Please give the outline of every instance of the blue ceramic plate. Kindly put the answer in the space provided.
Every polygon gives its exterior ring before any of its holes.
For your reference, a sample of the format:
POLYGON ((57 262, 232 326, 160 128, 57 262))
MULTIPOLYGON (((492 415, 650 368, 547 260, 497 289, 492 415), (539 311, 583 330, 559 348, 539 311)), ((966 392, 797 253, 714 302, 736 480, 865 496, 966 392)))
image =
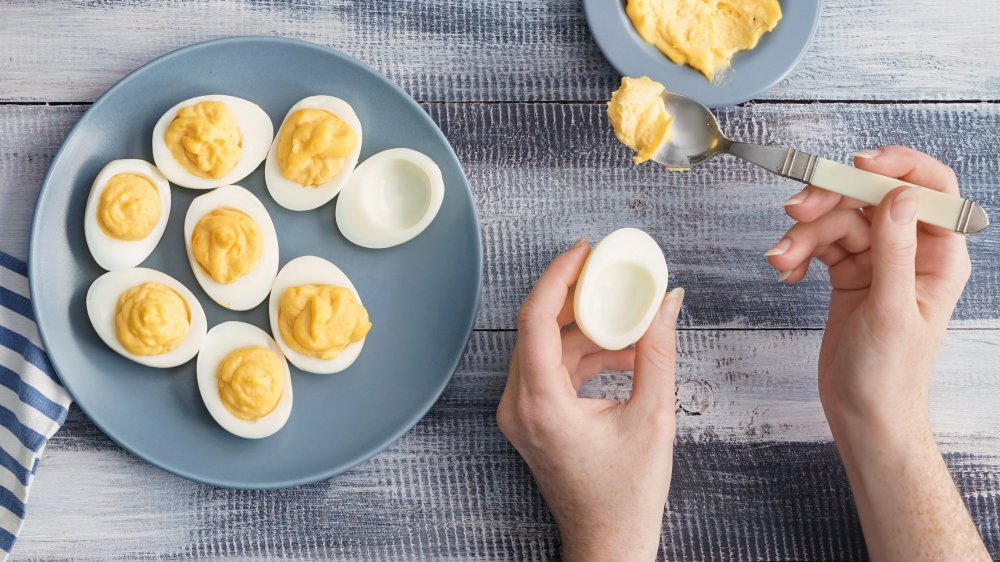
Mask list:
MULTIPOLYGON (((470 189, 459 162, 442 133, 412 98, 370 67, 327 48, 294 40, 249 37, 218 40, 186 47, 149 63, 120 81, 95 102, 72 130, 52 162, 38 200, 32 227, 29 265, 31 292, 39 329, 56 370, 82 410, 111 438, 143 459, 178 475, 213 485, 238 488, 279 488, 316 481, 343 472, 389 446, 417 423, 437 399, 453 373, 471 333, 480 290, 482 258, 479 229, 470 189), (408 243, 380 251, 353 246, 337 231, 333 202, 309 212, 291 212, 275 204, 265 188, 262 166, 241 183, 267 206, 278 233, 281 265, 301 255, 318 255, 340 266, 353 281, 370 312, 374 326, 354 366, 336 375, 314 375, 293 369, 294 406, 286 427, 262 441, 233 437, 213 421, 198 394, 194 360, 174 369, 149 369, 118 356, 99 340, 89 321, 84 300, 90 283, 103 273, 91 257, 83 236, 84 209, 91 183, 106 162, 120 158, 151 159, 151 131, 163 112, 183 99, 211 93, 236 95, 260 104, 277 126, 294 102, 314 94, 341 96, 355 108, 364 129, 361 159, 390 147, 409 147, 424 152, 441 167, 446 188, 439 214, 426 230, 408 243)), ((247 312, 233 312, 216 305, 197 284, 186 259, 181 225, 191 199, 206 192, 172 186, 172 209, 166 231, 155 252, 142 264, 174 276, 198 296, 211 326, 229 320, 245 320, 269 332, 267 302, 247 312)))
POLYGON ((774 30, 762 37, 755 49, 738 53, 733 60, 731 68, 718 77, 715 82, 710 82, 698 71, 688 66, 677 65, 654 47, 643 40, 635 30, 625 11, 626 0, 583 0, 587 20, 595 40, 609 62, 623 75, 634 77, 645 75, 661 83, 669 90, 692 98, 712 108, 735 105, 751 99, 776 84, 792 70, 804 55, 818 25, 821 6, 820 0, 789 0, 781 2, 783 17, 774 30))

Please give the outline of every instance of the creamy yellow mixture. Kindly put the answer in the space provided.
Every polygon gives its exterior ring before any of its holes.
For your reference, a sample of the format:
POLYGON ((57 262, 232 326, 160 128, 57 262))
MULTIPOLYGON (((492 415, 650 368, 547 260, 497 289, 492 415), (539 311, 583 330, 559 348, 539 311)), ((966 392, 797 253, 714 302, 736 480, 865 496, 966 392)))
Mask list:
POLYGON ((300 109, 287 118, 281 129, 277 146, 277 157, 279 166, 284 177, 304 186, 314 187, 330 181, 344 166, 348 157, 357 146, 357 135, 353 128, 330 112, 320 109, 300 109))
POLYGON ((315 285, 311 284, 287 288, 280 298, 278 324, 283 339, 288 346, 302 354, 322 359, 332 359, 352 343, 362 341, 372 327, 367 311, 357 300, 352 291, 346 288, 327 285, 315 285))
POLYGON ((241 211, 230 208, 218 208, 204 215, 197 223, 192 234, 192 252, 197 262, 212 279, 219 283, 230 283, 244 275, 255 265, 262 253, 262 235, 260 227, 253 219, 241 211))
POLYGON ((97 222, 104 233, 113 238, 126 241, 135 241, 143 239, 153 230, 160 216, 160 200, 157 188, 151 181, 140 175, 128 173, 114 175, 106 184, 98 201, 97 212, 97 222))
POLYGON ((190 326, 190 313, 187 303, 177 292, 163 284, 152 282, 146 282, 125 291, 118 299, 115 314, 115 327, 118 340, 127 351, 135 355, 157 355, 169 352, 178 346, 184 339, 190 326))
POLYGON ((670 140, 672 117, 667 113, 661 95, 666 89, 660 84, 644 76, 639 78, 624 77, 618 90, 613 93, 607 109, 609 116, 617 137, 621 142, 636 151, 633 161, 637 164, 647 161, 661 144, 670 140))
POLYGON ((739 51, 754 48, 761 36, 775 28, 782 15, 778 0, 628 0, 626 12, 636 30, 645 41, 653 45, 677 64, 687 64, 700 71, 710 80, 730 66, 733 55, 739 51))
POLYGON ((204 101, 195 105, 181 108, 169 125, 164 136, 165 143, 176 161, 188 172, 198 177, 215 179, 223 177, 234 169, 242 154, 242 138, 235 115, 224 103, 216 101, 204 101))
POLYGON ((255 346, 248 346, 234 350, 221 362, 216 372, 219 394, 224 407, 237 418, 251 421, 256 420, 272 412, 281 399, 283 387, 283 372, 281 360, 270 348, 255 346))

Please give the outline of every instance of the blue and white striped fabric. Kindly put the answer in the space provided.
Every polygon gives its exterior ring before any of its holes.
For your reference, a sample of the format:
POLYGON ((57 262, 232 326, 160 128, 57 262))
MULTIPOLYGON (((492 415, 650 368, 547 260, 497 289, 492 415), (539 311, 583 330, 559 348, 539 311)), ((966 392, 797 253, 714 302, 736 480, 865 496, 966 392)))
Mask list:
POLYGON ((0 558, 7 558, 22 524, 30 485, 47 441, 65 421, 72 400, 59 381, 45 353, 35 325, 33 312, 30 304, 26 263, 0 251, 0 551, 0 558))

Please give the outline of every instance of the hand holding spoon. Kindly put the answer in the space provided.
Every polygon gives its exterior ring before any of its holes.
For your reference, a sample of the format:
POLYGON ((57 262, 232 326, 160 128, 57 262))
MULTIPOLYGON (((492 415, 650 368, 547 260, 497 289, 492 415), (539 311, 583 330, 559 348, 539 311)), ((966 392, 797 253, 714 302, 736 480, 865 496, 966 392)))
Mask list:
MULTIPOLYGON (((732 141, 722 134, 715 116, 704 106, 692 99, 675 93, 663 92, 662 97, 667 111, 673 118, 671 139, 658 147, 651 159, 671 169, 690 169, 721 153, 731 154, 781 176, 799 181, 874 205, 893 189, 901 185, 915 186, 907 182, 866 171, 793 149, 732 141)), ((989 223, 988 217, 981 206, 972 201, 919 186, 922 189, 917 217, 919 221, 964 234, 971 234, 983 230, 989 223)))

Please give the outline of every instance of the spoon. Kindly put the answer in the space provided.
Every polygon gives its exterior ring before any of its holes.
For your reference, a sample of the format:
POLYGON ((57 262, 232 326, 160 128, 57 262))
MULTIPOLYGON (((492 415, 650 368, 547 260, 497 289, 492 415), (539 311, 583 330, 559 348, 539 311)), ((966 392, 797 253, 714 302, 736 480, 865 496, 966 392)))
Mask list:
POLYGON ((662 96, 667 111, 673 118, 672 137, 658 148, 651 159, 673 170, 685 170, 695 167, 721 153, 727 153, 752 163, 780 176, 799 181, 876 206, 886 194, 900 185, 921 187, 917 219, 922 222, 964 234, 971 234, 983 230, 990 223, 982 206, 972 201, 863 170, 790 148, 778 147, 732 141, 722 134, 715 116, 704 106, 691 98, 665 91, 662 96))

